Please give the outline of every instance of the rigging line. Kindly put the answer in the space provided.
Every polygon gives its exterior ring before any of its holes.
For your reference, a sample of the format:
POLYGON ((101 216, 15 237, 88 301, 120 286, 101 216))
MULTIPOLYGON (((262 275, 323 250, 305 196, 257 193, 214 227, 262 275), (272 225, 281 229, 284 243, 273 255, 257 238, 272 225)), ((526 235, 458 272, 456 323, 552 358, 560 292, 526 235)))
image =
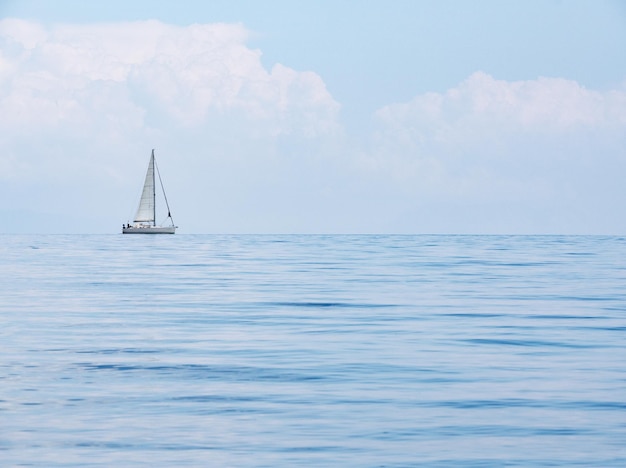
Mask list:
POLYGON ((158 166, 155 158, 154 162, 156 170, 164 197, 166 204, 166 205, 168 212, 168 216, 171 220, 173 224, 175 224, 171 215, 171 213, 169 205, 167 198, 162 181, 158 167, 158 166))

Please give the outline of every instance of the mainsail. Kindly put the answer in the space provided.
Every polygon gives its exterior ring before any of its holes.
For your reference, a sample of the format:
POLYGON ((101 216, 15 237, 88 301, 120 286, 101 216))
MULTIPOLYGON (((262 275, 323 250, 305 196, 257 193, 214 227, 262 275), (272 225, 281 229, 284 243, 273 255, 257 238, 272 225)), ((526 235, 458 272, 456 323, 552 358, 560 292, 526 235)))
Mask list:
POLYGON ((148 167, 140 201, 134 221, 137 222, 147 222, 155 224, 155 185, 154 162, 154 149, 152 153, 148 167))

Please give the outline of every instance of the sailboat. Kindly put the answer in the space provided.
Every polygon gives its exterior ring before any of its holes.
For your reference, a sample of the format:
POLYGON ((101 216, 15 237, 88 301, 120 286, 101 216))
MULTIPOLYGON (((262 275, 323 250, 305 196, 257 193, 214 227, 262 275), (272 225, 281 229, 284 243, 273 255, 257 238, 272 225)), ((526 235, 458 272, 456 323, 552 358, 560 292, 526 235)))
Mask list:
POLYGON ((142 193, 133 224, 128 223, 123 225, 122 234, 175 234, 176 225, 175 227, 159 171, 155 161, 154 150, 153 148, 146 175, 142 193), (156 197, 155 172, 158 177, 168 212, 166 220, 171 220, 169 225, 156 225, 156 197))

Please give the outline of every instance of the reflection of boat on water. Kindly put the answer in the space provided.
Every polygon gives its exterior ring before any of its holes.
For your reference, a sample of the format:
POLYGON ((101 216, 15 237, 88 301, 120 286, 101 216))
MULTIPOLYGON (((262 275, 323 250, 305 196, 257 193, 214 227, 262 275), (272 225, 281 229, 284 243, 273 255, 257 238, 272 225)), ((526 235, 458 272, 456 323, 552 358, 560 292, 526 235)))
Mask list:
POLYGON ((139 206, 137 210, 133 224, 124 224, 122 234, 174 234, 177 227, 174 224, 170 211, 158 168, 155 162, 154 151, 153 149, 147 171, 139 206), (167 216, 166 220, 169 219, 171 224, 167 225, 156 225, 156 200, 155 172, 158 177, 167 209, 167 216))

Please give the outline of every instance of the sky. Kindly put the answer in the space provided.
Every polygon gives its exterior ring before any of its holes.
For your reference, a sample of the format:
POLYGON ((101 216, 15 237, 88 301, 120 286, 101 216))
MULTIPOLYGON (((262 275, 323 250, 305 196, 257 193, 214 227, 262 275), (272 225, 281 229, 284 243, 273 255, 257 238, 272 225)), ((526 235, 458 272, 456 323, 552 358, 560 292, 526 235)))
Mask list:
POLYGON ((151 149, 155 152, 174 219, 182 233, 626 234, 626 2, 615 0, 426 1, 412 0, 275 0, 259 1, 148 0, 92 2, 73 0, 0 0, 0 233, 117 233, 135 214, 151 149))

